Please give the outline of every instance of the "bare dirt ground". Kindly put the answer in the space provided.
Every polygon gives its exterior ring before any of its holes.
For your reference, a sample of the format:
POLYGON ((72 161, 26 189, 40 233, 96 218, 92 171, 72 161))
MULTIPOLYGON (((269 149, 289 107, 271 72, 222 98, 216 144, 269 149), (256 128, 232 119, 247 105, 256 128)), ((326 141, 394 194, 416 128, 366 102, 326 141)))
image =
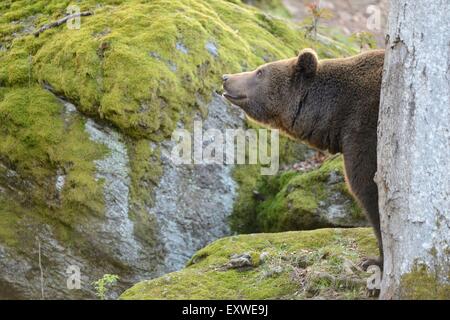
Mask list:
POLYGON ((321 0, 283 0, 284 5, 292 13, 294 21, 299 21, 304 19, 310 15, 307 5, 311 3, 318 3, 319 7, 329 9, 333 14, 333 18, 319 22, 325 25, 341 28, 345 35, 349 35, 356 32, 367 31, 371 32, 376 38, 378 46, 384 47, 384 33, 386 28, 389 0, 321 0), (380 25, 375 25, 378 19, 380 25))

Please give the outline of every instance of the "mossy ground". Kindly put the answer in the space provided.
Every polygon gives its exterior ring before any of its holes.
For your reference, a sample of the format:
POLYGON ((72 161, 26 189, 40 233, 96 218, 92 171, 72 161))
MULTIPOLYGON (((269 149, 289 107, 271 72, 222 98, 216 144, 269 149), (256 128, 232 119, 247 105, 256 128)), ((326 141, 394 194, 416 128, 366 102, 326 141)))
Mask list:
POLYGON ((357 220, 364 221, 364 217, 360 208, 353 199, 344 181, 343 158, 334 156, 326 161, 317 169, 304 173, 293 171, 285 171, 273 176, 258 176, 255 171, 252 175, 249 170, 255 170, 259 168, 241 168, 235 171, 235 176, 240 185, 239 197, 236 202, 233 213, 230 219, 232 228, 238 232, 276 232, 292 230, 307 230, 327 226, 327 221, 320 222, 317 216, 321 204, 329 202, 332 194, 338 193, 347 200, 347 211, 357 220), (328 182, 332 174, 340 180, 332 184, 328 182))
POLYGON ((354 267, 362 257, 374 255, 377 251, 376 242, 371 230, 363 227, 353 229, 323 229, 311 231, 241 235, 221 239, 198 251, 192 258, 185 269, 152 280, 140 282, 122 294, 121 299, 306 299, 315 298, 350 299, 367 298, 365 283, 368 275, 354 267), (231 255, 247 253, 252 257, 252 266, 241 269, 229 269, 225 267, 229 261, 231 255))

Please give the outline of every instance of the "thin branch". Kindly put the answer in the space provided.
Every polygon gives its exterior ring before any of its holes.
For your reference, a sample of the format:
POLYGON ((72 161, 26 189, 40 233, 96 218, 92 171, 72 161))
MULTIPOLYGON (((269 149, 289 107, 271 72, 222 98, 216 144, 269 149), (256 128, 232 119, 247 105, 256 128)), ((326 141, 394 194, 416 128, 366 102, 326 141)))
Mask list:
POLYGON ((42 265, 41 254, 41 243, 39 237, 37 238, 38 242, 38 256, 40 272, 41 290, 41 297, 43 301, 45 299, 44 294, 44 277, 42 265))
POLYGON ((37 38, 39 35, 39 34, 51 28, 59 26, 66 22, 67 20, 72 19, 78 17, 85 16, 89 16, 93 14, 93 13, 89 11, 85 11, 85 12, 76 13, 74 14, 68 15, 58 20, 51 23, 47 24, 43 26, 35 32, 33 33, 37 38))

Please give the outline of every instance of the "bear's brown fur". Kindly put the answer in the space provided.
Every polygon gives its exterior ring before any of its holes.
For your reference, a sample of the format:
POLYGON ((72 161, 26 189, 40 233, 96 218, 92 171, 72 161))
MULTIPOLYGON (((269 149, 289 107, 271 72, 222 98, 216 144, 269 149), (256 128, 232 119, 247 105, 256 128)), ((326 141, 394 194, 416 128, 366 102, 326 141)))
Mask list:
POLYGON ((366 265, 376 262, 382 266, 382 249, 379 216, 377 187, 373 179, 376 169, 377 128, 380 92, 384 55, 384 50, 374 50, 347 58, 323 60, 319 61, 315 52, 310 49, 305 49, 295 58, 278 61, 260 66, 255 71, 223 76, 224 97, 244 110, 248 116, 259 122, 281 130, 295 138, 306 142, 314 147, 334 153, 343 153, 347 181, 354 195, 365 211, 374 229, 379 243, 381 258, 377 261, 368 261, 366 265))

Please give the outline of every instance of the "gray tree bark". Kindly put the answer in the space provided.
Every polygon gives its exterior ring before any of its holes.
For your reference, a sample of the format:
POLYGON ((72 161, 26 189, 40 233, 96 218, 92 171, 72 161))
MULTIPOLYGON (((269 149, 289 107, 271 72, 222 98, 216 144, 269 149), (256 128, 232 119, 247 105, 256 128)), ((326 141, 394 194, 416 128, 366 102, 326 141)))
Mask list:
POLYGON ((384 252, 384 271, 381 289, 381 299, 424 298, 450 298, 450 292, 450 88, 450 0, 415 1, 411 0, 393 0, 390 5, 380 108, 378 132, 378 171, 375 179, 378 185, 381 222, 384 252))

